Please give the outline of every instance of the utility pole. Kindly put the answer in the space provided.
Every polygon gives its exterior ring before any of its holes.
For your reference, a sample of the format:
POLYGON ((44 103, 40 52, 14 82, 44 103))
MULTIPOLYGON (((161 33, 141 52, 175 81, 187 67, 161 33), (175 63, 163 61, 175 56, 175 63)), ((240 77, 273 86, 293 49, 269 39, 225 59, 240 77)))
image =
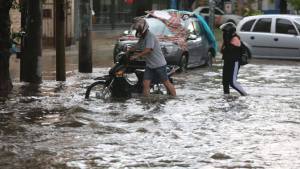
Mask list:
POLYGON ((79 72, 86 73, 91 73, 92 71, 92 45, 91 38, 92 20, 92 16, 91 1, 89 0, 81 0, 80 3, 80 31, 79 50, 79 72))
POLYGON ((22 64, 23 72, 22 81, 33 83, 41 83, 42 81, 41 59, 42 55, 42 1, 38 0, 28 0, 27 3, 27 8, 26 29, 26 33, 24 41, 25 41, 24 54, 22 57, 22 64))
POLYGON ((280 0, 280 14, 287 14, 287 0, 280 0))
POLYGON ((55 36, 56 56, 56 80, 59 81, 64 81, 66 80, 65 61, 65 0, 55 0, 55 36))
POLYGON ((20 35, 22 36, 21 40, 20 53, 17 55, 20 60, 20 81, 24 81, 25 74, 24 63, 24 57, 25 43, 26 27, 27 10, 27 6, 28 6, 27 0, 21 0, 20 3, 21 9, 20 7, 21 13, 21 31, 24 33, 20 35))
POLYGON ((115 9, 115 0, 111 0, 110 13, 110 15, 111 29, 113 29, 114 31, 115 27, 115 12, 116 14, 115 9))
POLYGON ((74 23, 75 31, 74 29, 75 34, 74 32, 75 36, 75 40, 77 41, 79 40, 80 28, 79 15, 80 17, 79 12, 79 5, 80 1, 79 3, 80 0, 74 0, 74 23))
POLYGON ((215 5, 216 5, 214 0, 209 0, 209 15, 210 13, 209 18, 209 26, 210 26, 212 31, 214 32, 215 15, 215 5))

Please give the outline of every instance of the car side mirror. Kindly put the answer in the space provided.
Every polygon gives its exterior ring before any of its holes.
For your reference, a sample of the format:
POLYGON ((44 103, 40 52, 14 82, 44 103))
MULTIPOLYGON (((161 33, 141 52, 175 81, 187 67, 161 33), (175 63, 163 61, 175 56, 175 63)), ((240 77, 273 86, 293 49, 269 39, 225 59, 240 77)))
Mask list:
POLYGON ((191 34, 190 34, 188 38, 188 40, 196 40, 197 39, 197 35, 191 34))

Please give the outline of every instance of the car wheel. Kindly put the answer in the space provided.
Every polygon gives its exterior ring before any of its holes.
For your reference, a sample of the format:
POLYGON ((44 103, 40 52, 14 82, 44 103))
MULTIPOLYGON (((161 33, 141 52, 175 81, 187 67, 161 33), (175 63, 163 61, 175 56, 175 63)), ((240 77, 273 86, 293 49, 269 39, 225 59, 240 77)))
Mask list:
POLYGON ((229 20, 225 23, 229 23, 230 22, 234 24, 235 26, 236 24, 237 23, 233 20, 229 20))
POLYGON ((179 67, 179 72, 185 72, 187 68, 188 59, 186 55, 184 53, 181 57, 179 65, 180 69, 179 67))

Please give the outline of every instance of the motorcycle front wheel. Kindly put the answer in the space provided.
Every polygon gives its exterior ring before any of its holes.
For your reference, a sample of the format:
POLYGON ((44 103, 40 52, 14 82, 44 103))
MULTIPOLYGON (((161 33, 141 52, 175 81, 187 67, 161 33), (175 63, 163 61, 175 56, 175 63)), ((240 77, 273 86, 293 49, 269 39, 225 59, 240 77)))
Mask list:
POLYGON ((105 81, 97 81, 88 86, 85 94, 85 99, 89 99, 90 97, 90 96, 100 99, 109 99, 107 98, 111 97, 111 83, 107 84, 107 82, 105 81))

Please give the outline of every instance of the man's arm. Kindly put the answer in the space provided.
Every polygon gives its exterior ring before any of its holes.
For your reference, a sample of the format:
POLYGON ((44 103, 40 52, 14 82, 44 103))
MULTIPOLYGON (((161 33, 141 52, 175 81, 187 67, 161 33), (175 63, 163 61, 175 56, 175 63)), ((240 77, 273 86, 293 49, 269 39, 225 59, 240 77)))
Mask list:
POLYGON ((131 59, 136 59, 147 55, 151 53, 152 52, 152 48, 145 48, 143 51, 132 56, 131 59))

